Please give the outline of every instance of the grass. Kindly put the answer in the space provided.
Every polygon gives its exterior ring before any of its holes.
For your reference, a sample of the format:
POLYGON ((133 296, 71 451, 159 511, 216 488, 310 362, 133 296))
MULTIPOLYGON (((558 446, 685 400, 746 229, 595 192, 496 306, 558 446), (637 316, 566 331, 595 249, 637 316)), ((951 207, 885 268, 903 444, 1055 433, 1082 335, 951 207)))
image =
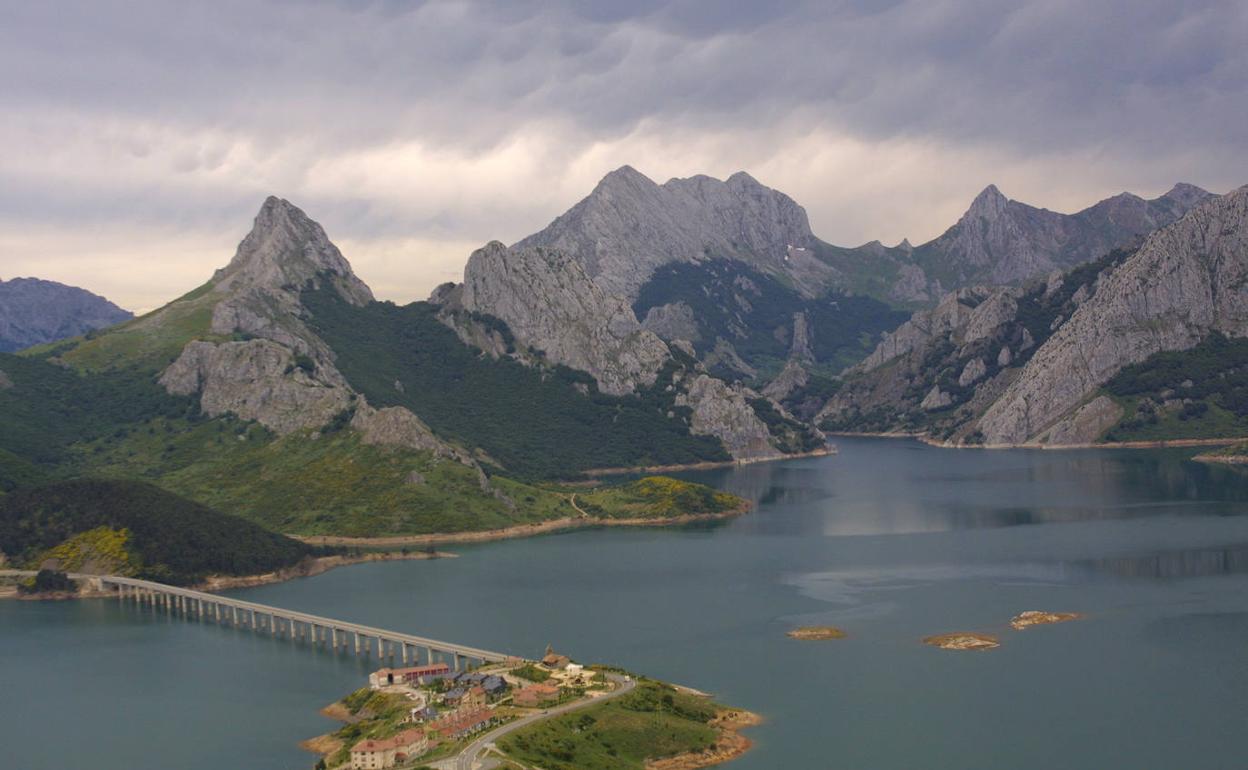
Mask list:
POLYGON ((715 743, 719 733, 708 724, 719 708, 702 698, 679 692, 665 684, 643 679, 633 692, 610 701, 537 723, 504 737, 499 743, 501 749, 522 764, 541 767, 547 770, 643 770, 647 760, 710 749, 715 743))
POLYGON ((689 515, 722 513, 738 508, 743 500, 731 494, 720 492, 706 486, 668 477, 653 476, 618 485, 602 487, 578 495, 578 505, 592 515, 614 518, 666 518, 689 515))
POLYGON ((454 461, 403 448, 366 445, 350 430, 318 436, 303 432, 278 438, 258 426, 231 420, 215 420, 198 423, 160 418, 118 439, 110 438, 82 451, 83 469, 91 474, 117 478, 150 478, 155 484, 218 509, 232 512, 280 532, 304 535, 331 535, 365 537, 456 532, 491 529, 571 515, 573 510, 560 493, 496 478, 490 483, 515 505, 481 488, 477 471, 454 461), (419 483, 408 481, 414 471, 424 480, 419 483))
POLYGON ((97 372, 136 367, 149 372, 158 372, 174 361, 188 342, 194 339, 227 339, 210 333, 212 313, 220 297, 211 292, 211 284, 207 284, 161 308, 112 328, 103 333, 90 333, 86 336, 28 349, 22 355, 45 358, 54 356, 81 372, 97 372))

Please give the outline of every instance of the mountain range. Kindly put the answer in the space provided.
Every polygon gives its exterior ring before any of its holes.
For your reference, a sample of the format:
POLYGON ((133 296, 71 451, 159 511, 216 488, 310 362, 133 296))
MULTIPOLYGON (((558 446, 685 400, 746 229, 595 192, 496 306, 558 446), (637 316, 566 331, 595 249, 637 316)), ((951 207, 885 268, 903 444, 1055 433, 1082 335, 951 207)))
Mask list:
MULTIPOLYGON (((741 172, 721 181, 702 176, 656 184, 627 166, 606 176, 589 196, 543 230, 510 246, 492 241, 469 256, 462 283, 441 285, 427 301, 400 306, 376 300, 320 225, 287 200, 268 197, 234 255, 206 284, 161 308, 116 326, 0 358, 0 489, 77 476, 146 480, 221 512, 238 514, 280 532, 363 536, 486 529, 576 515, 567 494, 551 482, 597 469, 763 460, 825 450, 823 430, 918 431, 952 443, 1068 442, 1170 427, 1168 414, 1189 411, 1183 425, 1233 425, 1240 391, 1197 384, 1206 413, 1166 385, 1132 374, 1148 357, 1190 350, 1205 359, 1237 352, 1243 190, 1220 198, 1183 184, 1151 202, 1123 194, 1070 216, 1011 202, 990 186, 947 233, 922 246, 836 248, 814 237, 800 205, 741 172)), ((667 506, 610 492, 593 493, 633 511, 667 506)))
POLYGON ((82 289, 50 281, 33 278, 16 278, 6 281, 0 279, 0 352, 10 352, 37 345, 83 334, 128 320, 133 315, 105 299, 82 289))
POLYGON ((1209 197, 1175 222, 1152 233, 1137 247, 1121 249, 1027 287, 972 287, 948 294, 935 308, 920 312, 884 339, 864 361, 847 371, 840 389, 819 413, 820 424, 833 431, 920 432, 950 444, 1088 444, 1108 439, 1135 440, 1248 436, 1248 251, 1248 186, 1219 197, 1209 197))

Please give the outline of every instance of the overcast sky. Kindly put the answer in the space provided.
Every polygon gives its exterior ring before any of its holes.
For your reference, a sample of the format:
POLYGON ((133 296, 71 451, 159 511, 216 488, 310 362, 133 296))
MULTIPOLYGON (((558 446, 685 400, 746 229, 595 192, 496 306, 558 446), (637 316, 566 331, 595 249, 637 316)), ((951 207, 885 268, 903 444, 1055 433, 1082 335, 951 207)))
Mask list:
POLYGON ((910 0, 751 0, 536 2, 258 1, 0 0, 0 279, 27 274, 84 286, 136 311, 154 307, 200 284, 228 260, 266 194, 289 198, 320 222, 382 299, 422 299, 435 284, 459 278, 469 251, 492 238, 510 242, 537 230, 586 194, 604 173, 627 162, 658 181, 701 172, 722 177, 742 168, 806 206, 817 236, 837 244, 928 240, 953 223, 978 191, 993 181, 1011 198, 1068 212, 1125 189, 1152 197, 1185 180, 1219 192, 1248 182, 1248 4, 1241 0, 910 0))

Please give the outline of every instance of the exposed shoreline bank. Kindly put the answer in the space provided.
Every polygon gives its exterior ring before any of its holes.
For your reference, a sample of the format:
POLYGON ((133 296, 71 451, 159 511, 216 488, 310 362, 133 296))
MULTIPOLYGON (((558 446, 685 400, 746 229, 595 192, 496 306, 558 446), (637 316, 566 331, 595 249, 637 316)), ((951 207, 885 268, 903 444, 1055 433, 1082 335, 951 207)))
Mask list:
POLYGON ((754 742, 740 731, 762 724, 763 718, 757 714, 746 711, 732 709, 721 711, 711 723, 719 732, 720 737, 713 748, 705 751, 693 752, 645 762, 646 770, 697 770, 726 763, 739 758, 753 748, 754 742))
MULTIPOLYGON (((835 432, 827 435, 834 436, 891 439, 913 439, 930 446, 946 449, 994 450, 1003 449, 1064 450, 1095 449, 1157 449, 1214 446, 1225 446, 1248 441, 1248 437, 1208 438, 1196 439, 1167 439, 1086 443, 1058 444, 1015 443, 997 444, 952 444, 935 439, 924 433, 888 432, 835 432)), ((1207 460, 1208 456, 1193 458, 1207 460)))
POLYGON ((732 519, 749 512, 754 504, 745 500, 741 505, 729 510, 715 513, 691 514, 658 518, 620 518, 616 519, 581 516, 564 518, 491 530, 456 533, 441 533, 373 538, 330 536, 310 536, 288 535, 293 538, 312 545, 383 548, 475 543, 522 538, 587 528, 632 527, 667 527, 732 519))
POLYGON ((740 460, 713 461, 683 464, 603 468, 582 471, 583 475, 593 478, 605 476, 639 473, 665 473, 695 470, 703 470, 751 465, 755 464, 836 455, 839 451, 837 447, 830 445, 818 449, 800 453, 740 460))
MULTIPOLYGON (((295 579, 315 576, 340 567, 373 562, 457 558, 458 554, 447 552, 429 552, 425 551, 409 553, 380 551, 353 555, 335 555, 309 558, 292 567, 272 572, 245 576, 211 576, 202 582, 186 587, 192 590, 213 593, 238 588, 253 587, 284 582, 295 579)), ((113 592, 97 592, 85 588, 75 593, 63 592, 36 594, 21 594, 15 586, 0 586, 0 600, 8 599, 41 601, 103 598, 115 596, 113 592)), ((23 570, 14 570, 11 572, 34 572, 23 570)), ((1 577, 5 570, 0 570, 1 577)))
MULTIPOLYGON (((570 517, 492 530, 373 538, 287 535, 310 545, 390 549, 420 548, 427 549, 438 545, 480 543, 523 538, 583 529, 619 527, 669 527, 726 520, 738 517, 752 510, 754 504, 744 500, 741 505, 718 513, 690 514, 658 518, 627 518, 611 519, 586 516, 570 517)), ((458 558, 458 553, 423 550, 406 552, 399 550, 377 550, 358 554, 339 554, 309 558, 289 568, 263 574, 240 576, 213 576, 188 588, 200 591, 211 592, 273 584, 322 574, 336 568, 372 562, 458 558)), ((42 595, 38 594, 22 595, 14 587, 0 586, 0 600, 83 599, 112 595, 82 590, 75 594, 42 595)))

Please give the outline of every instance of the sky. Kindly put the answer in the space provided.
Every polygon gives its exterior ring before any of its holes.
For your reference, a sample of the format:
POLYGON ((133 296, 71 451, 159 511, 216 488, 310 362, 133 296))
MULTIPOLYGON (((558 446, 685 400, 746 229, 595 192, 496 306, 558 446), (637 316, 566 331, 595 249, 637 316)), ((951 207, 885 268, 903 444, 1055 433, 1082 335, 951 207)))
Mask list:
POLYGON ((201 284, 230 258, 267 194, 288 198, 320 223, 379 297, 402 302, 424 298, 437 283, 459 279, 470 251, 493 239, 509 243, 538 230, 589 192, 604 173, 628 163, 657 181, 700 173, 722 178, 743 169, 806 206, 816 235, 835 244, 929 240, 954 223, 980 189, 993 182, 1014 199, 1068 213, 1125 189, 1152 198, 1182 180, 1220 193, 1248 182, 1248 4, 1240 0, 733 0, 536 2, 306 0, 170 2, 143 0, 0 0, 0 278, 35 276, 80 285, 138 312, 157 306, 201 284))

